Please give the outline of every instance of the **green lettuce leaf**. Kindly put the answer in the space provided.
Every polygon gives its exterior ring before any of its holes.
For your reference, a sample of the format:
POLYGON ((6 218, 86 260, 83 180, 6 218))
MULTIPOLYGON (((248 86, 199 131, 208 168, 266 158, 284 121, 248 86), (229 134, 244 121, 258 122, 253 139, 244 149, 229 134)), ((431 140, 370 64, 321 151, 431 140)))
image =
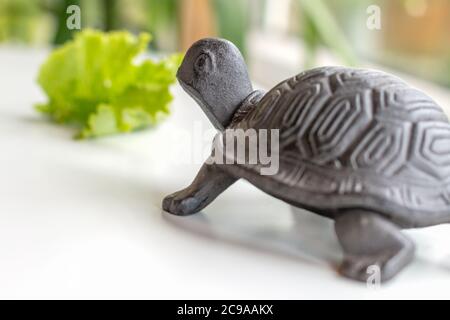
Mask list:
POLYGON ((37 110, 48 115, 56 122, 74 125, 79 128, 78 138, 89 138, 125 132, 129 132, 155 125, 162 115, 169 113, 169 104, 173 98, 170 92, 170 85, 174 83, 176 71, 183 57, 177 54, 158 61, 146 59, 139 64, 135 62, 137 56, 146 50, 151 35, 144 33, 137 37, 127 32, 115 32, 105 33, 88 29, 77 34, 74 40, 53 51, 41 67, 37 81, 48 96, 48 103, 36 105, 37 110))

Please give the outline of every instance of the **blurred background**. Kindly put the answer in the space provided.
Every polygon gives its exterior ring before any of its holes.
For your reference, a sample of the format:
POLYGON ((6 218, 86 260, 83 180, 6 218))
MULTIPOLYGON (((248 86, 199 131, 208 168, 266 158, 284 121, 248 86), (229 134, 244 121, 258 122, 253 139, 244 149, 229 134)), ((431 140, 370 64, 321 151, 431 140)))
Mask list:
POLYGON ((242 50, 249 64, 253 79, 263 85, 270 85, 303 69, 323 64, 359 65, 365 63, 381 65, 426 79, 450 88, 450 0, 199 0, 0 0, 0 46, 7 44, 37 46, 59 45, 72 38, 75 31, 68 30, 65 23, 68 16, 66 9, 70 4, 80 5, 82 28, 89 27, 104 30, 126 29, 134 33, 150 31, 154 38, 150 49, 162 52, 183 51, 195 40, 207 36, 219 36, 231 40, 242 50), (374 12, 367 9, 374 4, 380 8, 381 29, 367 28, 367 22, 374 12))
POLYGON ((334 298, 449 298, 450 277, 449 226, 407 231, 418 245, 418 259, 395 284, 378 291, 341 279, 334 270, 342 255, 330 221, 289 206, 268 196, 244 181, 239 181, 200 214, 181 218, 161 212, 161 202, 164 196, 189 185, 203 161, 201 150, 209 151, 214 132, 207 118, 180 86, 173 86, 174 99, 170 117, 154 130, 74 143, 73 130, 48 123, 31 106, 46 99, 36 80, 39 68, 52 49, 70 40, 75 34, 66 28, 67 7, 77 4, 81 9, 81 27, 105 30, 127 30, 135 34, 146 30, 154 36, 148 51, 157 55, 184 51, 197 39, 208 36, 220 36, 233 41, 244 53, 254 84, 267 89, 307 68, 322 65, 342 65, 382 69, 400 76, 432 97, 450 114, 450 0, 0 0, 0 178, 0 298, 117 298, 239 299, 334 298))

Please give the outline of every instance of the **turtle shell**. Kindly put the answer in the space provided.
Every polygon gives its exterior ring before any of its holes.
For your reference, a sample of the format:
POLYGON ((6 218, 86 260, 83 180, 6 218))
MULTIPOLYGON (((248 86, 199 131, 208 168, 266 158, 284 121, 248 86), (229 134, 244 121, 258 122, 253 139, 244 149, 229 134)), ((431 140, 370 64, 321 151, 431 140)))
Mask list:
POLYGON ((279 170, 273 175, 261 176, 262 164, 240 164, 223 166, 233 174, 246 179, 261 189, 285 201, 332 217, 344 210, 361 208, 379 213, 405 226, 411 227, 431 225, 450 221, 450 125, 444 112, 431 98, 397 78, 383 72, 335 67, 324 67, 304 72, 279 84, 262 97, 253 108, 231 124, 230 129, 279 129, 279 170))

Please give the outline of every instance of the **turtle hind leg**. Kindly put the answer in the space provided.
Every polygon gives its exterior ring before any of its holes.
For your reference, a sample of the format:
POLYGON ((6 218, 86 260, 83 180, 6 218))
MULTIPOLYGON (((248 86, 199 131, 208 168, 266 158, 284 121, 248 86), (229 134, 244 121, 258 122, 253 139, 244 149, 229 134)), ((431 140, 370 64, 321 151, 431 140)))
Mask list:
POLYGON ((414 255, 415 248, 413 242, 403 234, 397 226, 376 213, 362 210, 353 210, 338 216, 335 220, 335 230, 339 241, 344 251, 344 260, 339 269, 340 273, 349 278, 360 281, 367 281, 374 273, 380 271, 379 278, 381 282, 386 281, 392 278, 411 262, 414 255))

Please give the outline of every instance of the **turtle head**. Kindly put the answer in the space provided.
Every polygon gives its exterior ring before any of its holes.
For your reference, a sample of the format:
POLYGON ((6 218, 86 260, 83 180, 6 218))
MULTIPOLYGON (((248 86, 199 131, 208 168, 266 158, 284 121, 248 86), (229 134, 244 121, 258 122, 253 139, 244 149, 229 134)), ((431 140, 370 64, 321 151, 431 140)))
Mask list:
POLYGON ((196 42, 189 48, 177 73, 177 77, 181 85, 189 95, 193 97, 203 110, 213 124, 218 130, 222 130, 229 124, 234 113, 244 99, 253 91, 244 60, 241 54, 235 45, 225 39, 206 38, 196 42))

